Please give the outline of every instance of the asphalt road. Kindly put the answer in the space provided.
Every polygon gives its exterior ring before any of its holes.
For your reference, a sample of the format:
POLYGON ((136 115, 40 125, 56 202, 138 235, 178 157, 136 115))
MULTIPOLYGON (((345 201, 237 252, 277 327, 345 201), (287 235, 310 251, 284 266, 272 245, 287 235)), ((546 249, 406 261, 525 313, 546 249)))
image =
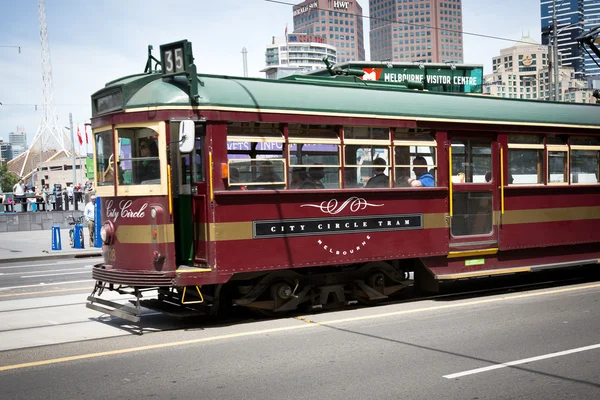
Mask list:
MULTIPOLYGON (((590 282, 491 296, 416 301, 377 307, 316 314, 303 317, 215 326, 199 321, 174 330, 163 329, 141 336, 127 334, 117 337, 6 351, 0 353, 0 384, 3 399, 104 399, 108 398, 207 399, 436 399, 599 399, 600 390, 600 283, 590 282)), ((118 321, 97 319, 90 322, 100 329, 107 326, 118 330, 118 321)), ((165 322, 150 314, 144 322, 151 327, 165 322)))
MULTIPOLYGON (((92 265, 101 261, 101 257, 88 258, 56 260, 44 260, 24 262, 13 262, 0 264, 0 294, 5 293, 18 292, 23 290, 32 291, 32 288, 41 290, 51 287, 55 289, 72 283, 74 284, 83 283, 89 284, 91 281, 91 271, 92 265)), ((3 298, 4 297, 0 297, 0 302, 3 298)))

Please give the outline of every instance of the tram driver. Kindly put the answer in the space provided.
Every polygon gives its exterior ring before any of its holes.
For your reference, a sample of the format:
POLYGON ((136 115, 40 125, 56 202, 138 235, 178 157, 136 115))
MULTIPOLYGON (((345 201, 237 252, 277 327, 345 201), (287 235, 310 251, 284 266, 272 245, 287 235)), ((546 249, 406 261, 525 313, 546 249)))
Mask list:
POLYGON ((149 138, 147 139, 141 139, 139 143, 139 152, 140 156, 143 160, 139 165, 139 179, 140 183, 150 183, 146 181, 154 181, 160 179, 160 162, 158 159, 158 147, 155 141, 149 138), (155 158, 157 159, 150 159, 155 158))
POLYGON ((407 180, 408 184, 412 187, 434 187, 435 183, 434 179, 431 173, 427 169, 427 162, 424 157, 420 156, 416 156, 413 161, 413 171, 417 178, 408 178, 407 180))

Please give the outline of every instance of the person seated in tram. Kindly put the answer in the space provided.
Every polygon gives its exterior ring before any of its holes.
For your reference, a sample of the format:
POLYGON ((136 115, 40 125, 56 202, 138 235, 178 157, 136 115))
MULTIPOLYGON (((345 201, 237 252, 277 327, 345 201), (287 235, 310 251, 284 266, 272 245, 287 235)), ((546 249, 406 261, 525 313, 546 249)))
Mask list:
MULTIPOLYGON (((153 160, 144 159, 139 166, 140 172, 139 177, 140 183, 144 183, 146 181, 156 180, 160 179, 160 163, 159 159, 153 160)), ((139 153, 141 158, 147 158, 158 157, 158 147, 155 141, 149 138, 147 139, 141 139, 139 143, 139 153)))
MULTIPOLYGON (((260 183, 280 182, 283 180, 274 172, 273 162, 269 160, 261 161, 259 172, 259 176, 253 182, 260 183)), ((254 189, 260 190, 264 189, 268 190, 272 190, 283 189, 283 185, 260 185, 258 186, 254 186, 254 189)))
POLYGON ((325 175, 323 167, 311 167, 308 171, 308 175, 304 181, 299 185, 298 189, 324 189, 324 185, 321 181, 325 175))
POLYGON ((241 185, 237 185, 241 182, 240 179, 240 174, 238 169, 232 166, 229 170, 229 176, 230 174, 229 182, 234 185, 229 185, 229 190, 246 190, 245 186, 241 185))
POLYGON ((373 166, 380 166, 378 167, 374 167, 373 170, 375 175, 369 179, 365 187, 370 188, 389 188, 389 177, 384 173, 386 168, 386 162, 384 159, 377 157, 373 162, 373 166))
POLYGON ((416 156, 413 161, 413 171, 417 178, 408 178, 407 183, 412 187, 435 187, 435 182, 433 176, 428 172, 427 167, 427 162, 424 157, 420 156, 416 156))
POLYGON ((296 167, 292 169, 292 172, 290 184, 290 189, 298 189, 299 187, 305 179, 307 179, 309 175, 304 167, 296 167))

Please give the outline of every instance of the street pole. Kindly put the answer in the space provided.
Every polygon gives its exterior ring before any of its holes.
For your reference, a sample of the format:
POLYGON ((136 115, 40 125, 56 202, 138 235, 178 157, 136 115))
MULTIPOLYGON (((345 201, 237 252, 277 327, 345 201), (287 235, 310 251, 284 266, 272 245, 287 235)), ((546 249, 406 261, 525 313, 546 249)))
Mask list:
POLYGON ((74 139, 73 126, 72 113, 69 113, 70 132, 71 146, 72 158, 73 178, 73 185, 75 185, 76 181, 76 169, 75 152, 74 139))
POLYGON ((558 34, 556 12, 556 0, 553 0, 553 16, 552 20, 553 44, 553 61, 554 83, 554 100, 559 102, 559 86, 558 53, 558 48, 557 44, 558 40, 558 34))
POLYGON ((548 98, 547 96, 548 101, 552 101, 553 99, 553 92, 552 88, 553 76, 553 69, 554 65, 553 56, 553 47, 550 41, 551 39, 550 35, 549 34, 548 53, 548 81, 547 85, 548 93, 548 98))

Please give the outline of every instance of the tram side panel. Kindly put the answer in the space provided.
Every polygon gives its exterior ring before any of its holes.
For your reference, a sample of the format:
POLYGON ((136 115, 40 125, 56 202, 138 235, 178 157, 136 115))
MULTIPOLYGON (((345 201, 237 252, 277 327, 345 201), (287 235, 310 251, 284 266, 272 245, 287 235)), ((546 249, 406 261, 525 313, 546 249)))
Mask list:
POLYGON ((574 245, 588 243, 600 243, 600 231, 598 227, 600 220, 600 190, 596 187, 582 187, 567 186, 559 188, 524 188, 506 189, 505 194, 505 212, 502 216, 502 228, 500 232, 500 251, 508 250, 554 246, 574 245))
POLYGON ((210 224, 211 240, 214 244, 215 262, 220 273, 234 273, 316 266, 353 264, 373 261, 423 257, 448 254, 448 229, 446 225, 446 190, 437 190, 381 192, 366 190, 362 192, 278 193, 216 194, 215 222, 210 224))

